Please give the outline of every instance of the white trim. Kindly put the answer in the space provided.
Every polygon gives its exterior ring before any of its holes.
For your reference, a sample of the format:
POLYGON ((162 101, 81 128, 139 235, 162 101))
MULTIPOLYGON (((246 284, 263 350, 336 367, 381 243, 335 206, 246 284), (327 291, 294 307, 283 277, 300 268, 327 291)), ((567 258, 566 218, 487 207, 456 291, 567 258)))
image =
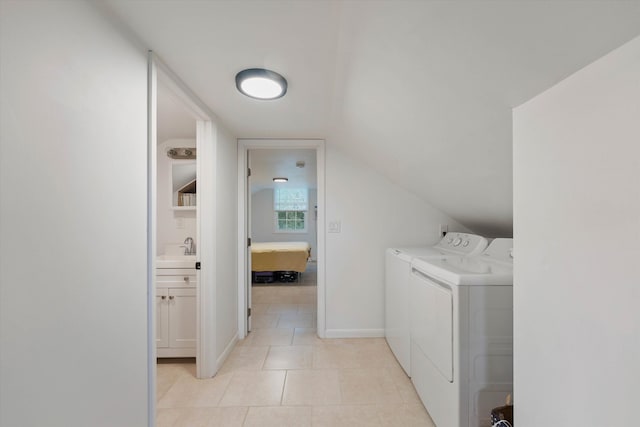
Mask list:
POLYGON ((246 229, 247 223, 247 209, 246 205, 247 189, 247 149, 245 149, 238 139, 237 153, 238 165, 238 185, 237 192, 238 196, 237 223, 238 236, 237 255, 238 305, 238 328, 237 333, 238 339, 245 339, 247 331, 247 322, 246 318, 247 306, 246 284, 248 267, 247 269, 248 262, 246 254, 248 234, 246 229))
POLYGON ((238 334, 235 334, 233 338, 230 341, 221 355, 216 359, 217 370, 219 370, 229 356, 231 352, 235 347, 235 346, 238 341, 238 334))
POLYGON ((325 338, 382 338, 386 335, 384 329, 327 329, 326 332, 325 338))
POLYGON ((153 53, 149 50, 148 55, 147 98, 147 127, 147 253, 147 363, 148 387, 147 391, 148 397, 147 405, 148 417, 148 426, 153 427, 156 423, 156 324, 156 292, 155 279, 157 230, 156 197, 157 120, 157 73, 156 64, 153 57, 153 53))
POLYGON ((217 307, 215 298, 216 290, 216 221, 217 213, 215 207, 216 194, 215 173, 213 166, 216 162, 217 151, 215 125, 210 121, 203 121, 199 120, 196 125, 197 165, 198 201, 196 206, 197 226, 197 238, 198 246, 196 258, 203 267, 198 273, 197 300, 198 321, 196 351, 197 368, 197 378, 212 378, 217 371, 217 365, 215 359, 217 344, 216 318, 217 314, 217 307))
POLYGON ((246 207, 247 176, 246 172, 247 162, 247 151, 251 149, 316 149, 317 181, 317 198, 318 212, 316 228, 317 238, 317 260, 318 264, 317 279, 317 333, 320 338, 325 338, 326 314, 325 258, 325 141, 320 139, 238 139, 238 338, 243 339, 246 335, 246 327, 247 297, 246 286, 248 267, 246 245, 247 240, 246 223, 247 214, 246 207))

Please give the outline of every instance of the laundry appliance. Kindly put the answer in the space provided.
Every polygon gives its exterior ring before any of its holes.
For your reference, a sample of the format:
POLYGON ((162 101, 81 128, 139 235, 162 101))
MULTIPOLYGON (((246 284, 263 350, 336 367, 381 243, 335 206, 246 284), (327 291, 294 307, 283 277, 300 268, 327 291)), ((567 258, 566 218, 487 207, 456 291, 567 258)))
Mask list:
POLYGON ((492 408, 504 405, 507 395, 512 393, 513 385, 513 264, 512 257, 513 239, 494 239, 481 256, 436 258, 418 257, 413 259, 409 293, 411 330, 411 379, 424 405, 438 427, 479 427, 490 426, 490 413, 492 408))
POLYGON ((487 247, 487 240, 481 236, 466 233, 448 232, 436 246, 426 247, 402 248, 389 248, 386 252, 385 291, 385 337, 393 353, 407 375, 411 376, 410 351, 409 280, 411 274, 411 261, 414 257, 433 258, 431 257, 442 258, 449 256, 473 255, 481 253, 487 247))

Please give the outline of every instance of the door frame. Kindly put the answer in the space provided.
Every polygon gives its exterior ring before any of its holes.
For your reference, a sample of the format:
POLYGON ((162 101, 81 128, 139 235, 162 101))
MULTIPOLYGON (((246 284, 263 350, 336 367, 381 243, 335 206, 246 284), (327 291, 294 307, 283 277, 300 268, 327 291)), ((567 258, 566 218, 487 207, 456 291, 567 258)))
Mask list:
POLYGON ((201 263, 202 268, 196 271, 198 283, 196 290, 197 305, 196 322, 196 377, 201 378, 209 378, 216 374, 216 330, 215 326, 216 310, 215 300, 216 284, 215 223, 216 219, 215 204, 215 181, 214 167, 216 160, 216 116, 151 49, 148 53, 148 177, 148 242, 147 251, 148 335, 147 339, 148 353, 148 405, 150 425, 154 425, 155 419, 156 391, 156 358, 155 329, 156 315, 155 311, 156 283, 155 277, 157 248, 157 197, 156 167, 157 155, 157 103, 158 81, 161 80, 195 117, 196 129, 198 200, 196 209, 197 221, 196 241, 198 245, 196 255, 196 261, 201 263))
POLYGON ((325 140, 321 139, 249 139, 239 138, 238 143, 238 339, 246 338, 247 330, 247 312, 248 290, 251 286, 250 282, 247 249, 247 239, 250 237, 247 232, 247 220, 248 216, 246 200, 248 196, 247 181, 247 154, 250 149, 316 149, 317 185, 317 199, 318 211, 316 232, 317 237, 317 333, 320 338, 324 338, 326 334, 325 253, 325 140))

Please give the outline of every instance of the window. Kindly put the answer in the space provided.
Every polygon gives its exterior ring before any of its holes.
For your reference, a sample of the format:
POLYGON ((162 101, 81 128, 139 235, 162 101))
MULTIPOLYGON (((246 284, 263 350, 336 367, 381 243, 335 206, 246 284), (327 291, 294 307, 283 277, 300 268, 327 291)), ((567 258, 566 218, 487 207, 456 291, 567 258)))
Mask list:
POLYGON ((308 195, 308 189, 303 189, 276 188, 274 192, 275 231, 289 233, 307 233, 307 227, 308 195))
POLYGON ((306 226, 305 216, 306 212, 302 211, 276 211, 276 231, 281 232, 298 232, 302 233, 307 231, 306 226))

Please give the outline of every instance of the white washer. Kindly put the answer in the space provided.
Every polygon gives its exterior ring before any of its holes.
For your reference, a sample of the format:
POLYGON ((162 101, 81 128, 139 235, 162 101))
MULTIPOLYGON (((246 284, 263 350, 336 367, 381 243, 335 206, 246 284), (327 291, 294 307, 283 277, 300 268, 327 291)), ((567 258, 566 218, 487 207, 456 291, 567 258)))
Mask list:
POLYGON ((389 248, 386 252, 385 291, 385 337, 392 351, 407 375, 411 376, 410 351, 409 280, 411 273, 411 262, 414 257, 441 258, 448 256, 471 255, 480 253, 487 247, 487 240, 483 237, 471 234, 450 232, 446 234, 439 243, 432 247, 402 248, 389 248))
POLYGON ((411 351, 412 381, 424 405, 438 427, 478 427, 490 426, 490 409, 504 405, 506 396, 513 391, 513 286, 512 239, 494 239, 482 255, 473 257, 413 258, 410 283, 411 351))

